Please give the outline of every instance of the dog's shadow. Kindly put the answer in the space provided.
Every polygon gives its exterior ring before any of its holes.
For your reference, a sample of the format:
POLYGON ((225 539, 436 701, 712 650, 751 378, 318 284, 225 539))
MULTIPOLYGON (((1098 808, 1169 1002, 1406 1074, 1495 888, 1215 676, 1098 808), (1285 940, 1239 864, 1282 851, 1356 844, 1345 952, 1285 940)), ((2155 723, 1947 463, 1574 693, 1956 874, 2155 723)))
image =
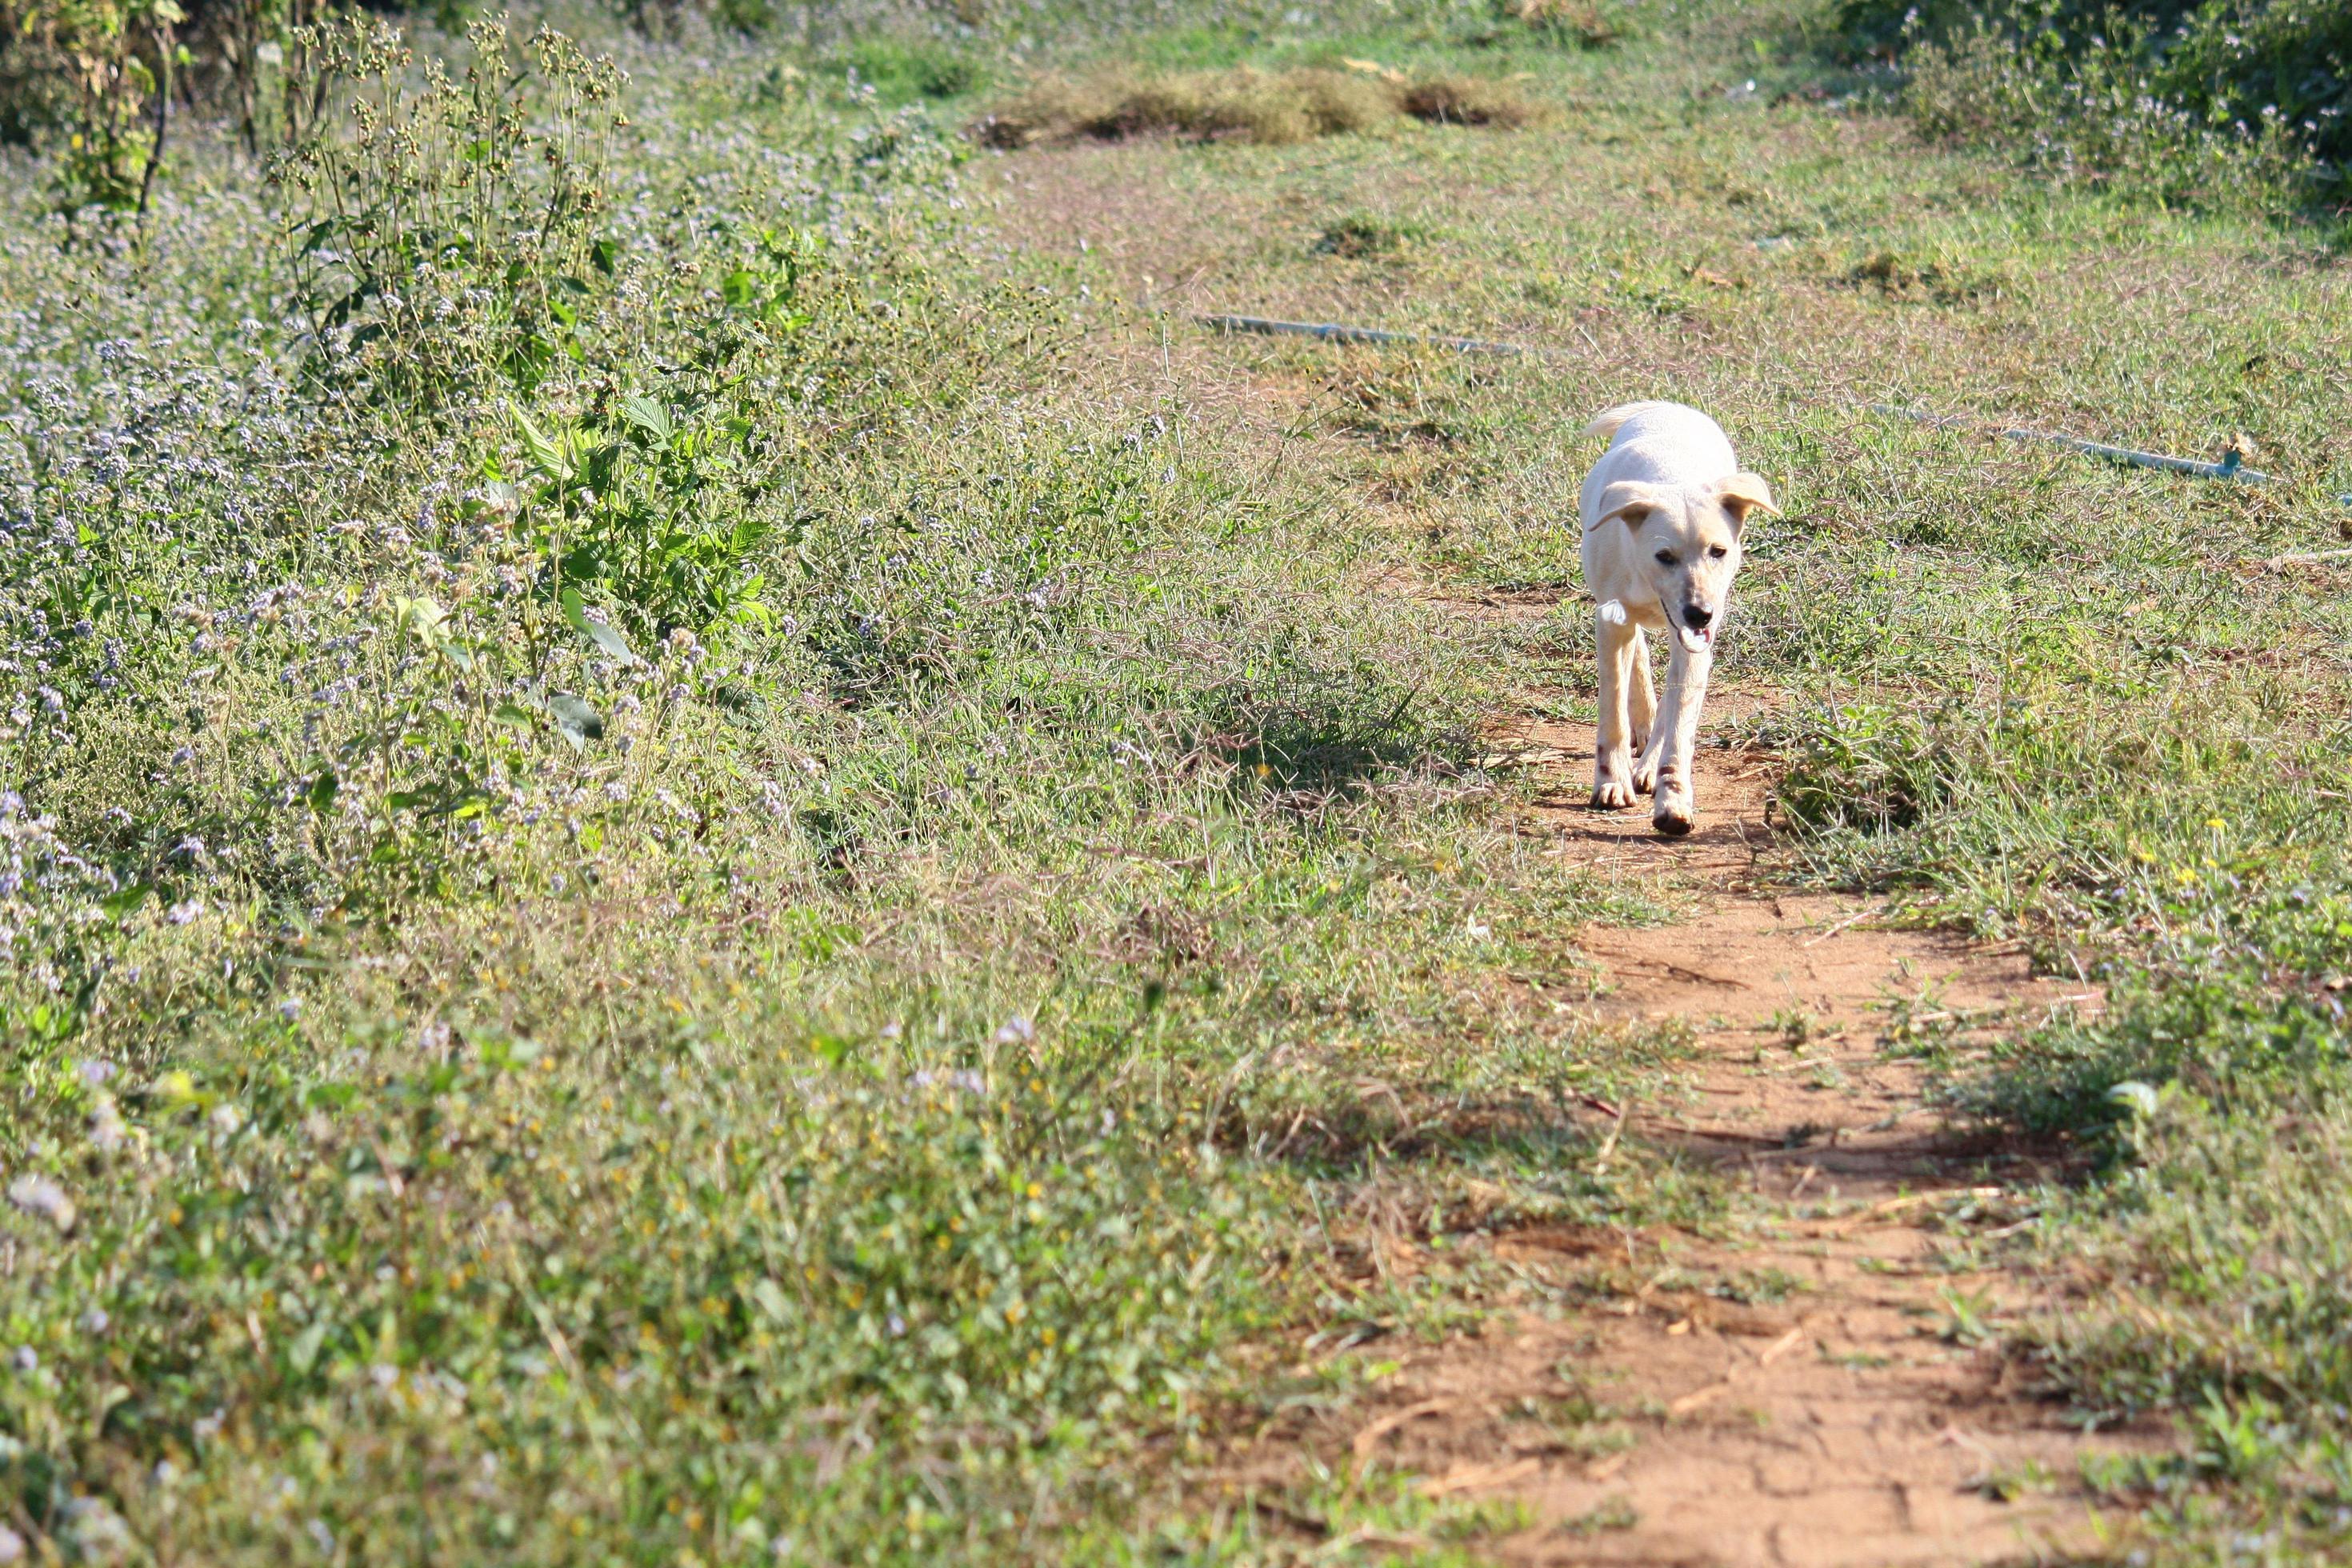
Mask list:
POLYGON ((1648 861, 1670 861, 1693 871, 1743 871, 1777 837, 1768 819, 1769 792, 1760 753, 1706 748, 1695 756, 1694 777, 1697 818, 1689 833, 1675 837, 1657 832, 1652 825, 1650 800, 1645 796, 1626 808, 1601 808, 1590 805, 1592 752, 1590 744, 1558 748, 1533 802, 1547 828, 1567 843, 1602 858, 1639 857, 1648 861))

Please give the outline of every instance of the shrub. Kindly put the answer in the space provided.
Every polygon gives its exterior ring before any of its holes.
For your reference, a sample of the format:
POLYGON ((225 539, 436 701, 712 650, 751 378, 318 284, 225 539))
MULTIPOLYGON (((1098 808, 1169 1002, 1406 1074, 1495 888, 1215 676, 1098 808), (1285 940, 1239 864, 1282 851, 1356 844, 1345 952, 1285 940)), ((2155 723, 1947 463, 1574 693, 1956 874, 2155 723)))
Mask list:
POLYGON ((0 141, 31 141, 40 132, 56 128, 64 145, 54 174, 58 205, 69 215, 92 207, 119 214, 144 209, 164 136, 176 68, 184 57, 175 28, 187 16, 173 0, 0 0, 0 141))
POLYGON ((409 87, 410 51, 383 23, 356 16, 304 32, 298 96, 349 102, 348 113, 326 113, 272 172, 285 205, 297 308, 309 321, 311 373, 369 397, 432 406, 484 395, 494 379, 529 392, 569 343, 583 300, 613 272, 614 250, 598 234, 617 71, 544 27, 530 40, 531 68, 519 67, 503 24, 478 21, 466 33, 472 56, 460 80, 452 80, 437 59, 426 61, 420 89, 409 87))
POLYGON ((1929 135, 2018 144, 2039 167, 2105 179, 2168 201, 2255 200, 2307 176, 2322 195, 2342 181, 2352 137, 2352 11, 2298 0, 2231 0, 2194 6, 2182 0, 2145 0, 2120 7, 2075 0, 2006 0, 1997 6, 1900 5, 1890 0, 1844 0, 1839 14, 1848 40, 1858 49, 1903 58, 1909 72, 1906 103, 1929 135))
POLYGON ((960 97, 982 86, 987 72, 981 59, 973 54, 936 40, 887 37, 865 38, 826 57, 826 68, 851 72, 862 82, 873 86, 887 100, 900 101, 915 98, 937 100, 960 97))

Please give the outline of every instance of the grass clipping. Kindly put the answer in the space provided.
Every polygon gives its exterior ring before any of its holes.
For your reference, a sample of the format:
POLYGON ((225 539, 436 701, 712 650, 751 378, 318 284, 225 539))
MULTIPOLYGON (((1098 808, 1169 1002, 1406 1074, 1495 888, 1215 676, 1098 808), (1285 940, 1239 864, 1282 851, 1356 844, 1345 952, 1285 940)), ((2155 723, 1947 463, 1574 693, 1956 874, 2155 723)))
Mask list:
POLYGON ((1150 75, 1114 70, 1079 79, 1047 78, 977 123, 974 134, 990 145, 1009 148, 1087 139, 1113 141, 1154 133, 1286 145, 1327 135, 1367 132, 1403 116, 1436 123, 1517 128, 1537 119, 1538 108, 1509 83, 1460 76, 1412 78, 1364 62, 1343 68, 1307 68, 1276 73, 1249 68, 1150 75))

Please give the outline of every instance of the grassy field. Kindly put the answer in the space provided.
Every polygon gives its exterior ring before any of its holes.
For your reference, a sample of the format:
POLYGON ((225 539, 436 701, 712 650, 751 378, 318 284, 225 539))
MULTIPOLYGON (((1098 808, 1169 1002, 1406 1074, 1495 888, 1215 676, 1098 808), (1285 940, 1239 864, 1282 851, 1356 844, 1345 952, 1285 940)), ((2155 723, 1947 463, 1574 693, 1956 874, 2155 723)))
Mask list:
MULTIPOLYGON (((1867 889, 2105 987, 2108 1006, 1944 1064, 1951 1113, 2060 1151, 2075 1177, 2012 1247, 2088 1284, 2084 1305, 2019 1319, 2014 1350, 2089 1418, 2175 1419, 2179 1454, 2108 1480, 2158 1558, 2326 1562, 2352 1543, 2352 1215, 2336 1185, 2352 1128, 2341 995, 2352 965, 2346 562, 2284 560, 2339 546, 2352 479, 2352 283, 2338 228, 2222 192, 2187 206, 1927 143, 1822 52, 1827 23, 1801 6, 1252 13, 1180 5, 934 24, 896 16, 742 39, 478 25, 469 37, 355 24, 287 68, 333 73, 320 132, 272 169, 192 132, 142 223, 58 216, 41 156, 0 151, 2 872, 0 1557, 173 1562, 1259 1562, 1315 1551, 1201 1482, 1253 1399, 1347 1400, 1397 1343, 1461 1331, 1498 1299, 1486 1237, 1528 1224, 1710 1227, 1742 1200, 1676 1152, 1628 1136, 1609 1160, 1580 1099, 1669 1095, 1688 1030, 1604 1026, 1543 996, 1582 972, 1578 926, 1671 922, 1688 889, 1560 867, 1520 812, 1532 785, 1486 763, 1481 726, 1517 693, 1588 720, 1591 675, 1568 533, 1587 413, 1629 395, 1680 396, 1717 414, 1788 511, 1754 540, 1719 679, 1759 699, 1738 727, 1780 758, 1778 881, 1867 889), (2243 432, 2275 486, 2204 484, 1870 415, 1874 400, 2208 457, 2243 432), (1530 342, 1540 362, 1206 339, 1187 318, 1202 308, 1530 342), (1465 626, 1439 594, 1564 595, 1556 615, 1465 626), (1364 1264, 1398 1237, 1438 1259, 1408 1279, 1364 1264), (1018 151, 962 133, 1027 104, 1018 151)), ((1282 1505, 1365 1561, 1409 1527, 1429 1561, 1473 1560, 1498 1519, 1373 1468, 1297 1482, 1282 1505)))

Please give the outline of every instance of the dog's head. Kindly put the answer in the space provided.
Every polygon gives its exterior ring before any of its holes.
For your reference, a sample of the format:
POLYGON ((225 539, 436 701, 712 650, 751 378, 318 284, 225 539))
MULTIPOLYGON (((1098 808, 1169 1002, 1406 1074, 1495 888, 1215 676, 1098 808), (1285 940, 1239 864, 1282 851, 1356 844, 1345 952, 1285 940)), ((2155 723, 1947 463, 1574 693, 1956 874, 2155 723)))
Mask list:
POLYGON ((1634 535, 1638 566, 1676 637, 1694 650, 1711 645, 1727 608, 1730 586, 1742 557, 1741 537, 1749 514, 1757 509, 1778 516, 1767 480, 1743 470, 1706 486, 1670 486, 1624 480, 1610 484, 1602 494, 1594 528, 1625 527, 1634 535))

